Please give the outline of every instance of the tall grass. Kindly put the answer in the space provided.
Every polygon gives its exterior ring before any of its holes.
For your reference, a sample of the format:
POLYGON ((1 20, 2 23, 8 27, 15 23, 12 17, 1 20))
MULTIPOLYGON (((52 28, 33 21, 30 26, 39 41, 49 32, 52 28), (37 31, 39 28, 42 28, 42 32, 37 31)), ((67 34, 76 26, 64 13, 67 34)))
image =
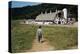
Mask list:
POLYGON ((44 37, 49 40, 50 44, 56 48, 54 49, 59 49, 57 50, 62 49, 70 49, 76 47, 77 49, 78 41, 78 32, 77 28, 67 27, 58 27, 54 26, 56 27, 51 26, 53 27, 49 26, 44 26, 43 29, 44 33, 44 37))
POLYGON ((25 25, 19 24, 16 22, 12 24, 11 35, 12 44, 11 42, 12 48, 12 52, 23 52, 28 50, 32 48, 32 43, 35 37, 36 29, 36 27, 32 25, 25 25))
MULTIPOLYGON (((54 47, 56 47, 54 48, 59 50, 60 49, 70 49, 75 47, 75 45, 77 49, 78 41, 78 31, 76 27, 66 27, 52 26, 42 26, 43 34, 44 38, 45 38, 50 42, 48 43, 54 47)), ((11 26, 11 41, 12 39, 11 43, 12 47, 12 52, 23 52, 27 51, 32 48, 32 44, 34 39, 35 39, 36 33, 36 29, 39 27, 36 25, 31 25, 23 24, 19 24, 19 21, 12 21, 11 26)))

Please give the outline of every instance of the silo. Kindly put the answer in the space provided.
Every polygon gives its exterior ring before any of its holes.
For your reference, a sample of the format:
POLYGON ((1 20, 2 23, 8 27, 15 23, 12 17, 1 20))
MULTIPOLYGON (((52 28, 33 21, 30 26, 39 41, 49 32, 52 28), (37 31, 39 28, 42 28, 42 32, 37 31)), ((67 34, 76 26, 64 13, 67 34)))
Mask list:
POLYGON ((67 9, 65 7, 63 10, 63 16, 66 20, 67 18, 67 9))

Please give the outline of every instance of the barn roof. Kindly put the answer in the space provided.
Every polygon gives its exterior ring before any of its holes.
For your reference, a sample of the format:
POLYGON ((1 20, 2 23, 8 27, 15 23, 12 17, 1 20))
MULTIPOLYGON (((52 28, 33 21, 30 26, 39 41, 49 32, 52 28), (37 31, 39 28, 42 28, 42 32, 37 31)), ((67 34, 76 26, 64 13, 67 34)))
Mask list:
POLYGON ((57 13, 62 12, 60 11, 56 12, 50 13, 41 14, 36 17, 36 20, 54 20, 54 18, 55 18, 57 13))

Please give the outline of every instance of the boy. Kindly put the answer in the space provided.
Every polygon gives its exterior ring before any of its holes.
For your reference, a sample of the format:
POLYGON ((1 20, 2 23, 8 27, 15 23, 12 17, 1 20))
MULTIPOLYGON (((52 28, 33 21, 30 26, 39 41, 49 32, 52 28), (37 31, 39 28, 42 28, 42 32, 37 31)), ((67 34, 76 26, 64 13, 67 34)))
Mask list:
POLYGON ((37 30, 36 37, 39 43, 41 43, 42 37, 42 30, 40 25, 39 28, 37 30))

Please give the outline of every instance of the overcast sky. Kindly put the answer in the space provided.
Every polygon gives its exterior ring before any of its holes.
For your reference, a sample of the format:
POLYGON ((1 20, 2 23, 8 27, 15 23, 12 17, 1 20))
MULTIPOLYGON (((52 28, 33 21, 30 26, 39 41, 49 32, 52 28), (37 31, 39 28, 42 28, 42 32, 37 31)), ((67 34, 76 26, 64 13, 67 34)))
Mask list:
POLYGON ((11 7, 13 8, 18 7, 28 6, 37 5, 41 3, 32 2, 28 2, 16 1, 12 1, 12 6, 11 7))

